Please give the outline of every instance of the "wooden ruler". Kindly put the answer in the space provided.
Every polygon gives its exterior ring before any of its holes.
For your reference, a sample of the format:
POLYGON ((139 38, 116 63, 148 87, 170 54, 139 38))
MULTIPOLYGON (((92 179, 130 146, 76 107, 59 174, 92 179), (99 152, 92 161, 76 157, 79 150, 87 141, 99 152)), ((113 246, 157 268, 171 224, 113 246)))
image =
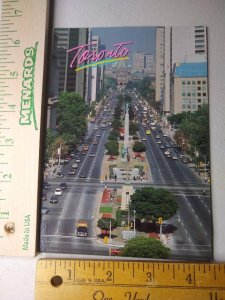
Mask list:
POLYGON ((43 75, 44 71, 46 31, 48 18, 48 1, 44 0, 3 0, 1 6, 0 37, 0 241, 1 245, 0 250, 0 255, 6 255, 33 256, 35 252, 37 217, 38 180, 39 164, 40 134, 41 120, 41 113, 43 94, 43 75))
POLYGON ((68 300, 72 299, 99 300, 165 300, 225 300, 225 264, 197 263, 169 262, 124 261, 120 260, 91 260, 41 259, 37 263, 35 300, 53 299, 68 300))

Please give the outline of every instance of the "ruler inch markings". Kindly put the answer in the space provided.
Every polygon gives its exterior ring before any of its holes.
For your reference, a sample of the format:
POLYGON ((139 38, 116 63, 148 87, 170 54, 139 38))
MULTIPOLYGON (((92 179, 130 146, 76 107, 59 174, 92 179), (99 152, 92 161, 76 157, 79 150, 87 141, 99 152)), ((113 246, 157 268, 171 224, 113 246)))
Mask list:
POLYGON ((54 268, 51 267, 51 262, 46 259, 41 259, 37 262, 36 277, 36 300, 49 299, 62 300, 71 299, 75 299, 78 293, 79 299, 124 299, 125 292, 128 299, 154 300, 159 299, 163 300, 168 299, 183 300, 187 299, 214 300, 223 300, 225 295, 225 285, 224 268, 225 264, 214 264, 169 262, 170 267, 167 262, 154 262, 124 261, 108 260, 108 267, 112 275, 113 281, 104 281, 104 273, 107 261, 102 261, 89 259, 80 261, 79 259, 69 260, 65 259, 67 266, 72 265, 71 269, 66 271, 73 272, 73 276, 67 276, 68 273, 64 271, 65 267, 62 263, 58 264, 57 275, 61 276, 62 283, 60 286, 62 293, 57 289, 52 289, 51 280, 55 275, 54 268), (147 281, 144 280, 146 274, 142 272, 141 264, 145 265, 145 270, 151 269, 153 278, 147 281), (184 279, 188 276, 190 271, 195 275, 192 284, 187 283, 184 279), (133 280, 130 280, 132 273, 132 269, 136 270, 133 280), (215 271, 222 270, 215 278, 214 276, 215 271), (43 288, 47 296, 43 299, 43 288), (162 273, 163 265, 165 265, 164 269, 164 273, 162 273), (47 261, 50 263, 44 263, 41 261, 47 261), (176 276, 172 276, 175 271, 176 276), (173 280, 168 281, 169 277, 173 280), (204 266, 206 271, 204 274, 204 266), (93 269, 91 273, 90 267, 93 269), (118 298, 114 298, 116 294, 118 298), (187 266, 184 269, 183 265, 187 266), (96 282, 95 278, 99 279, 96 282), (118 295, 119 290, 121 294, 118 295), (184 271, 184 274, 180 273, 184 271))

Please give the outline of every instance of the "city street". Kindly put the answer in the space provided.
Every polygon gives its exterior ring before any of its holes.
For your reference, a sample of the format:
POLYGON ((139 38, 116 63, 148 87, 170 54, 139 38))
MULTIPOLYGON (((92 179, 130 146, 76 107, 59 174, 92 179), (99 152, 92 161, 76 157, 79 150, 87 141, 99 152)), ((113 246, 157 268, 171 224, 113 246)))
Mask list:
MULTIPOLYGON (((104 185, 106 183, 108 188, 119 189, 125 182, 121 180, 109 180, 102 182, 101 173, 105 150, 105 146, 110 129, 110 115, 103 110, 100 115, 96 120, 94 124, 89 125, 89 130, 86 139, 89 148, 86 154, 82 154, 82 150, 69 162, 59 168, 65 177, 59 178, 54 177, 47 179, 52 189, 45 191, 48 200, 54 194, 54 190, 64 181, 67 185, 67 189, 63 191, 57 203, 50 203, 44 200, 42 206, 50 210, 47 214, 42 215, 41 230, 41 251, 46 252, 72 253, 97 255, 108 255, 108 247, 98 243, 97 230, 96 226, 98 218, 99 205, 104 185), (81 238, 76 236, 76 224, 79 219, 85 220, 88 225, 88 237, 81 238), (67 174, 75 160, 80 158, 80 161, 74 175, 67 174), (106 128, 102 129, 102 124, 105 120, 107 124, 106 128), (93 140, 97 140, 97 144, 93 145, 93 140)), ((179 207, 178 213, 165 223, 175 226, 176 230, 167 236, 166 245, 170 247, 172 252, 171 259, 211 260, 211 238, 212 240, 210 194, 209 186, 203 183, 203 181, 189 165, 182 162, 181 158, 175 159, 168 157, 164 154, 165 149, 160 148, 161 145, 168 143, 163 131, 156 128, 150 135, 146 135, 146 128, 142 125, 140 125, 139 132, 140 139, 145 139, 146 150, 146 154, 150 168, 150 175, 148 179, 143 181, 131 180, 130 183, 135 189, 147 186, 161 187, 169 190, 174 193, 179 207), (206 189, 206 194, 201 192, 206 189), (160 139, 161 143, 157 143, 160 139)), ((139 123, 142 124, 142 116, 137 116, 139 123)), ((177 155, 174 148, 170 147, 173 155, 177 155)), ((114 106, 115 97, 111 99, 111 105, 114 106)), ((149 123, 153 120, 149 116, 149 123)), ((139 106, 139 114, 141 110, 141 106, 139 106)), ((165 230, 167 225, 163 225, 165 230)))

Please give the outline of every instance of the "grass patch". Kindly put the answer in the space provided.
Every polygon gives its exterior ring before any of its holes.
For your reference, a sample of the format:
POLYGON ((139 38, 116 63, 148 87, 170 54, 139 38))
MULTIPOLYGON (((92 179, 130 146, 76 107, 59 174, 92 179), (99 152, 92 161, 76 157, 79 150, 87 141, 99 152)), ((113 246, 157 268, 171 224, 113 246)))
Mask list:
POLYGON ((100 213, 112 213, 113 208, 108 206, 101 206, 100 209, 100 213))

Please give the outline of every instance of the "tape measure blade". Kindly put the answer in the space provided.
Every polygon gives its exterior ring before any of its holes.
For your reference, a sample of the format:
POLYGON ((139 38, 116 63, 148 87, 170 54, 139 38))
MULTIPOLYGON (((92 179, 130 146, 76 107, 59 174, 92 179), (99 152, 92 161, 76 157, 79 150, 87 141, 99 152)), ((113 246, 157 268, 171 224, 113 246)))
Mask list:
POLYGON ((46 32, 48 17, 48 1, 44 0, 37 1, 33 0, 19 0, 9 1, 3 0, 2 3, 0 37, 1 43, 0 52, 0 56, 4 57, 4 64, 1 65, 0 84, 1 89, 0 98, 0 124, 0 162, 1 166, 0 179, 1 183, 0 196, 0 236, 1 242, 0 255, 25 256, 35 256, 37 221, 37 202, 40 138, 41 112, 43 93, 43 77, 44 65, 46 32))

